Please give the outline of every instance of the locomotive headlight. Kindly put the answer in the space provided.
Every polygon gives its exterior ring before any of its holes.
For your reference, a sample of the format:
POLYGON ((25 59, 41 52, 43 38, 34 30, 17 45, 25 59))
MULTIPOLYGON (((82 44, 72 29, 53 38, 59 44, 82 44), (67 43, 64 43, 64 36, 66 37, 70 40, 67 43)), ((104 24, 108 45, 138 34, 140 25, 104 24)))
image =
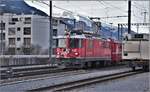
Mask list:
POLYGON ((57 55, 60 55, 60 52, 57 52, 57 55))
POLYGON ((77 56, 80 54, 77 52, 73 53, 77 56))

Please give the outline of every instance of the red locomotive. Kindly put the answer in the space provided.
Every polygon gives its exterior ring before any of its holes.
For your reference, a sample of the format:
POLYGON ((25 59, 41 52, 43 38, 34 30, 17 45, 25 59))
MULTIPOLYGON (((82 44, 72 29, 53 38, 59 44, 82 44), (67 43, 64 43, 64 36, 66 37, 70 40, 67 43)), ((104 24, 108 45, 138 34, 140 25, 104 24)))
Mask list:
POLYGON ((118 42, 111 39, 103 39, 92 35, 92 34, 83 33, 78 35, 77 34, 73 35, 68 34, 64 36, 59 36, 56 38, 57 48, 55 48, 56 58, 59 64, 63 65, 66 67, 86 68, 87 67, 95 67, 104 66, 117 63, 121 61, 121 49, 122 51, 121 43, 118 42))

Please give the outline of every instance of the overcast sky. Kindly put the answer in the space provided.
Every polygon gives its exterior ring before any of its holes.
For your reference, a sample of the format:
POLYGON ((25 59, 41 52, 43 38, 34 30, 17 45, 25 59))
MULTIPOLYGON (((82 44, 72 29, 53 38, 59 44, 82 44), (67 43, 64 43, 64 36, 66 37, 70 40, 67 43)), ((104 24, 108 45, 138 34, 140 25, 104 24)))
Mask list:
MULTIPOLYGON (((58 14, 62 13, 64 10, 68 10, 73 12, 84 16, 95 17, 105 17, 120 16, 124 16, 128 15, 128 2, 126 1, 72 1, 66 0, 68 1, 53 1, 53 13, 58 14)), ((149 1, 145 1, 141 0, 143 1, 132 1, 132 23, 141 22, 143 23, 144 21, 144 16, 143 12, 147 12, 146 15, 146 22, 149 22, 149 1)), ((113 23, 113 25, 117 25, 119 23, 127 23, 127 17, 122 17, 124 18, 105 18, 100 21, 108 23, 113 23)), ((25 1, 30 5, 35 7, 49 14, 49 7, 47 5, 37 2, 36 1, 32 2, 28 0, 25 1)), ((144 27, 140 28, 140 32, 148 33, 148 28, 142 28, 144 27)), ((47 3, 49 2, 44 1, 47 3)), ((134 29, 135 31, 135 28, 134 29)))

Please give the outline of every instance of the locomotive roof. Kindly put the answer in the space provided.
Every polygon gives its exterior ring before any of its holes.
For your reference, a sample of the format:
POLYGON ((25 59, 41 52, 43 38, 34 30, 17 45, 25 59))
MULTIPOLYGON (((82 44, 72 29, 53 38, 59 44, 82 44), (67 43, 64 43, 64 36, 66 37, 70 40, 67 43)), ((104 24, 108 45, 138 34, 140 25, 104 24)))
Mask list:
MULTIPOLYGON (((90 38, 93 39, 99 39, 108 40, 103 38, 97 37, 87 37, 84 35, 73 35, 68 38, 73 38, 86 39, 90 38)), ((67 36, 61 36, 63 35, 55 37, 53 38, 56 39, 60 39, 67 38, 67 36)))
MULTIPOLYGON (((73 36, 68 37, 71 38, 82 38, 80 39, 87 38, 83 35, 75 35, 73 36)), ((56 38, 60 39, 63 38, 67 38, 67 36, 63 36, 61 35, 53 38, 56 38)))

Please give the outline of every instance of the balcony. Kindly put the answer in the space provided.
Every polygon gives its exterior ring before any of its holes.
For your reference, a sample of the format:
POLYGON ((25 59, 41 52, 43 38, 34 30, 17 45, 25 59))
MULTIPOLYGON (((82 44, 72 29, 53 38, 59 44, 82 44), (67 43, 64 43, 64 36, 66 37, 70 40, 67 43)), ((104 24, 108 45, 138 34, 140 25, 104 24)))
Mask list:
POLYGON ((26 17, 24 23, 25 24, 31 24, 31 18, 30 17, 26 17))
POLYGON ((30 48, 31 46, 31 38, 24 38, 24 44, 23 42, 24 47, 30 48))
POLYGON ((31 48, 31 46, 32 45, 28 44, 23 43, 23 47, 26 48, 31 48))
POLYGON ((15 47, 16 46, 15 39, 16 38, 9 38, 9 42, 8 40, 9 44, 8 43, 9 47, 15 47))
POLYGON ((15 48, 17 46, 14 44, 9 44, 9 46, 7 47, 11 48, 15 48))
POLYGON ((10 24, 8 25, 15 25, 16 23, 12 21, 8 23, 10 24))
POLYGON ((31 21, 24 21, 24 24, 31 24, 31 21))
POLYGON ((25 27, 24 30, 23 34, 26 35, 31 35, 31 28, 29 27, 25 27))

